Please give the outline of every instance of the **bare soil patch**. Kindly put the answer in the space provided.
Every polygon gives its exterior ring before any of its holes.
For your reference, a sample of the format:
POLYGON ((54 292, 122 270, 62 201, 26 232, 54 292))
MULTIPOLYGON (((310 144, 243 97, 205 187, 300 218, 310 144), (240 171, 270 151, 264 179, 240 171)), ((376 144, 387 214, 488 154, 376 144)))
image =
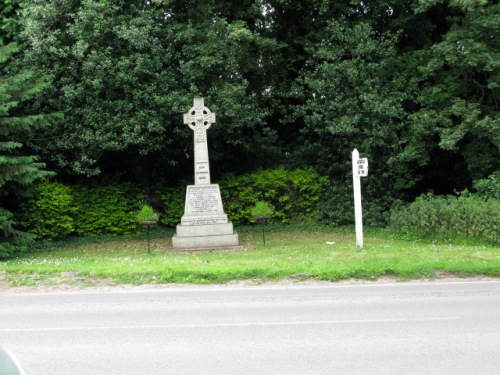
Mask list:
POLYGON ((443 272, 437 273, 435 278, 425 278, 413 280, 402 280, 398 278, 386 276, 371 280, 361 279, 347 279, 334 282, 309 279, 304 280, 290 277, 274 281, 250 279, 248 280, 238 280, 232 281, 226 284, 144 284, 140 285, 118 284, 111 280, 94 277, 86 277, 78 276, 77 272, 63 272, 60 277, 52 277, 43 279, 38 282, 35 280, 33 285, 27 285, 13 286, 15 283, 15 276, 7 278, 4 272, 0 272, 0 294, 41 293, 82 292, 107 292, 129 290, 168 289, 208 288, 253 287, 279 287, 312 286, 353 285, 358 285, 407 282, 415 283, 426 282, 460 282, 483 281, 499 281, 500 278, 495 278, 482 276, 462 278, 447 272, 443 272))

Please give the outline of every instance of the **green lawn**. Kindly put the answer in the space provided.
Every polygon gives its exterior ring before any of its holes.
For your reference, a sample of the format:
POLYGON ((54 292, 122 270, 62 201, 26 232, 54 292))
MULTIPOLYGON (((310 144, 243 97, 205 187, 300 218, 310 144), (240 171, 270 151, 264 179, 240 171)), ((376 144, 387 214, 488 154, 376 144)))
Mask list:
POLYGON ((325 280, 334 281, 351 278, 374 280, 382 276, 392 276, 400 280, 439 277, 452 274, 462 277, 479 276, 477 275, 500 277, 500 248, 491 246, 438 244, 421 241, 409 241, 390 239, 382 232, 374 231, 365 235, 365 248, 356 249, 354 234, 330 230, 317 230, 294 228, 269 228, 266 234, 266 247, 262 243, 262 234, 257 227, 241 228, 240 243, 249 244, 244 250, 223 252, 171 253, 170 231, 157 234, 151 241, 151 251, 149 255, 146 238, 121 239, 105 242, 82 244, 69 243, 64 246, 6 261, 0 262, 0 279, 9 286, 26 285, 54 285, 65 284, 92 285, 105 283, 114 284, 179 283, 225 283, 235 280, 275 281, 285 278, 296 280, 325 280))

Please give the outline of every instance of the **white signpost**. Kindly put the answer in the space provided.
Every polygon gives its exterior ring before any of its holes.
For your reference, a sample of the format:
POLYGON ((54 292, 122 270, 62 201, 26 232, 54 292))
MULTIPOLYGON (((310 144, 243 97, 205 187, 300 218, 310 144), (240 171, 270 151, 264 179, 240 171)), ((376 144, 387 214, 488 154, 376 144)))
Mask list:
POLYGON ((357 247, 362 248, 363 246, 363 231, 362 214, 361 191, 361 187, 360 178, 368 176, 368 162, 367 158, 359 158, 359 153, 357 149, 354 149, 352 153, 352 160, 353 182, 354 195, 355 217, 356 243, 357 247))

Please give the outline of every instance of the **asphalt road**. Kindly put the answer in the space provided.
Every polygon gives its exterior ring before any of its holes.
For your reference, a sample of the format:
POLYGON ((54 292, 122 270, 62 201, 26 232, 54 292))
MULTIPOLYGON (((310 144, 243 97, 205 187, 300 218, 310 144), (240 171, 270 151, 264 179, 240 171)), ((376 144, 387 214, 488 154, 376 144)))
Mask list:
POLYGON ((361 285, 191 288, 173 288, 124 291, 26 294, 0 294, 0 341, 38 375, 181 374, 496 374, 500 373, 500 281, 479 281, 473 282, 402 283, 361 285))

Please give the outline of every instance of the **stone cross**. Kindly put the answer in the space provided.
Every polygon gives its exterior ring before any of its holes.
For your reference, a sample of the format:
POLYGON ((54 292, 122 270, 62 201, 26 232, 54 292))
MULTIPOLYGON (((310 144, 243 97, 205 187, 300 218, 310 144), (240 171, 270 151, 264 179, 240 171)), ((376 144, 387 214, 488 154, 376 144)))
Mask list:
POLYGON ((184 121, 193 131, 194 139, 194 152, 195 174, 195 185, 203 185, 210 184, 210 174, 207 142, 206 131, 215 121, 215 113, 212 113, 208 108, 204 106, 204 98, 195 98, 193 107, 187 113, 183 115, 184 121))

